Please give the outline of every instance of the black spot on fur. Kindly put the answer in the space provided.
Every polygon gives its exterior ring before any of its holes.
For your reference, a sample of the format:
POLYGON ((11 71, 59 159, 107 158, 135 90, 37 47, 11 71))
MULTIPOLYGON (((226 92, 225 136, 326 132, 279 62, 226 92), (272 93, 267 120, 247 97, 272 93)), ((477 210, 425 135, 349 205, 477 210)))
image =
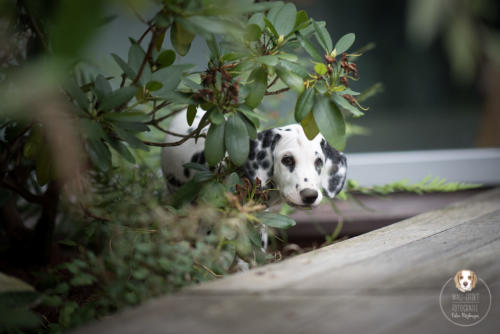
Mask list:
POLYGON ((255 162, 252 164, 252 168, 255 170, 259 169, 257 168, 259 167, 257 162, 255 162))
POLYGON ((297 183, 295 187, 297 190, 299 187, 299 185, 297 183))
POLYGON ((329 178, 328 188, 329 192, 335 192, 335 191, 339 185, 339 184, 341 181, 341 176, 339 175, 334 175, 329 178))
POLYGON ((270 166, 270 162, 268 160, 264 160, 261 164, 261 165, 264 169, 268 169, 270 166))
POLYGON ((288 128, 284 131, 292 131, 290 130, 292 129, 288 128))
POLYGON ((274 173, 273 168, 270 168, 267 174, 268 177, 272 177, 273 175, 273 171, 274 173))
POLYGON ((304 182, 308 182, 308 179, 306 178, 304 178, 304 182))
POLYGON ((257 154, 257 160, 259 161, 263 160, 266 156, 266 153, 263 149, 261 152, 260 150, 257 154))
POLYGON ((190 170, 188 168, 184 168, 184 169, 183 173, 186 178, 189 178, 190 176, 190 170))
POLYGON ((259 139, 257 140, 262 140, 264 135, 263 132, 259 132, 257 138, 259 139))
POLYGON ((266 148, 270 146, 272 142, 273 138, 273 134, 272 130, 267 130, 263 132, 264 134, 264 136, 262 146, 264 148, 266 148))
POLYGON ((273 139, 272 142, 271 146, 271 150, 274 151, 276 145, 280 139, 282 135, 276 134, 273 139))
POLYGON ((180 187, 182 184, 182 182, 174 177, 173 175, 168 175, 167 178, 167 182, 171 185, 176 187, 180 187))

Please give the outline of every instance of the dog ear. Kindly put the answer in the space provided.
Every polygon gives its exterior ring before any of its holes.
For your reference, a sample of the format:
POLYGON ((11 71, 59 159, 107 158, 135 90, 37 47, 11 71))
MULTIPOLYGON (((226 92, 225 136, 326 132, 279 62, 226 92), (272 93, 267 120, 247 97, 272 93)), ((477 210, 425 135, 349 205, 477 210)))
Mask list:
POLYGON ((459 271, 455 274, 454 279, 454 281, 457 288, 460 288, 459 276, 460 276, 461 271, 459 271))
POLYGON ((248 159, 243 168, 246 177, 247 177, 253 182, 258 178, 261 182, 263 188, 266 189, 271 187, 271 182, 274 171, 274 150, 276 145, 281 138, 280 134, 276 133, 273 129, 271 129, 260 132, 255 140, 250 140, 250 149, 248 159))
POLYGON ((471 271, 470 271, 472 275, 472 277, 471 288, 475 288, 477 281, 477 276, 475 272, 471 271))
POLYGON ((326 195, 330 198, 334 198, 343 188, 346 178, 347 163, 345 155, 343 153, 336 150, 328 144, 326 140, 322 139, 320 144, 325 157, 325 162, 321 174, 321 185, 326 195))

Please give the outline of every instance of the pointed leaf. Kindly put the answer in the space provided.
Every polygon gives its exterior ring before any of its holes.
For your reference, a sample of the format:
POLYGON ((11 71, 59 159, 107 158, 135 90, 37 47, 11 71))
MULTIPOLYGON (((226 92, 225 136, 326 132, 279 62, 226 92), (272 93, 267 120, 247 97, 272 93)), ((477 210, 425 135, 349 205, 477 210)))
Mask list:
POLYGON ((282 81, 287 84, 287 86, 296 91, 300 93, 304 90, 304 83, 302 77, 288 70, 284 67, 282 65, 278 65, 275 69, 277 74, 282 81))
POLYGON ((223 159, 225 151, 224 134, 225 126, 224 122, 220 124, 212 124, 209 129, 207 133, 205 144, 205 148, 204 152, 207 163, 211 166, 215 166, 223 159))
POLYGON ((117 107, 127 102, 134 97, 137 91, 137 87, 133 86, 128 86, 126 87, 120 88, 105 96, 102 101, 100 105, 100 110, 109 110, 117 107))
POLYGON ((129 79, 134 80, 137 74, 136 73, 124 60, 115 54, 112 54, 112 56, 116 62, 125 74, 129 79))
POLYGON ((297 37, 299 42, 306 52, 315 60, 320 62, 324 60, 323 59, 321 55, 314 45, 305 37, 297 32, 297 37))
POLYGON ((100 101, 107 95, 111 93, 112 92, 112 88, 109 82, 103 76, 99 74, 96 78, 95 81, 95 87, 97 96, 100 101))
POLYGON ((175 48, 176 52, 182 56, 186 55, 190 48, 192 40, 193 40, 195 35, 191 32, 182 27, 182 25, 175 21, 171 28, 171 32, 170 36, 172 44, 175 48))
POLYGON ((312 108, 314 104, 314 93, 315 93, 313 88, 307 88, 299 97, 297 100, 295 108, 295 118, 297 122, 301 122, 311 111, 312 108))
POLYGON ((319 131, 318 127, 315 121, 313 116, 313 112, 312 111, 307 114, 307 115, 300 123, 305 133, 306 137, 310 140, 314 139, 317 135, 319 131))
POLYGON ((274 228, 287 229, 296 225, 296 222, 292 219, 286 216, 280 214, 267 212, 262 214, 258 215, 258 217, 263 224, 274 228))
POLYGON ((355 40, 355 34, 353 33, 348 33, 340 38, 337 42, 335 46, 336 52, 339 55, 347 51, 353 44, 355 40))
POLYGON ((246 126, 239 116, 238 118, 236 115, 231 115, 225 124, 225 132, 224 136, 225 140, 225 145, 231 160, 235 165, 239 166, 243 165, 246 161, 248 157, 249 151, 249 139, 247 131, 246 126))
POLYGON ((131 163, 135 163, 136 161, 134 157, 125 144, 124 144, 120 141, 116 140, 112 140, 108 142, 121 156, 131 163))
POLYGON ((256 24, 248 24, 245 30, 245 39, 249 41, 258 41, 262 34, 262 31, 260 27, 256 24))
POLYGON ((65 88, 72 98, 76 101, 78 105, 82 110, 87 111, 89 107, 89 101, 86 95, 80 88, 76 83, 74 80, 68 80, 66 83, 65 88))
POLYGON ((253 71, 249 77, 250 92, 246 98, 245 103, 252 108, 259 106, 265 94, 267 87, 267 74, 266 70, 260 67, 253 71))
POLYGON ((331 102, 327 96, 316 96, 316 101, 313 110, 314 119, 319 129, 329 144, 338 150, 343 150, 346 141, 345 128, 345 123, 343 115, 335 104, 331 102))
POLYGON ((332 94, 332 99, 335 104, 340 108, 349 112, 355 117, 359 117, 364 115, 365 114, 361 111, 355 106, 350 103, 343 97, 336 94, 332 94))
POLYGON ((329 53, 332 51, 333 47, 332 41, 330 36, 325 26, 320 25, 319 22, 313 20, 312 24, 315 30, 317 39, 319 43, 323 48, 325 52, 325 53, 329 53))
POLYGON ((269 18, 270 20, 276 30, 278 36, 286 36, 293 31, 295 25, 296 15, 297 13, 295 5, 292 3, 287 3, 283 6, 279 7, 274 16, 269 18))
POLYGON ((188 125, 190 126, 192 125, 197 113, 197 106, 195 105, 189 105, 187 109, 187 115, 186 113, 187 121, 188 125))
POLYGON ((87 151, 92 162, 97 168, 103 171, 107 171, 111 163, 111 155, 106 145, 100 140, 87 140, 87 151))

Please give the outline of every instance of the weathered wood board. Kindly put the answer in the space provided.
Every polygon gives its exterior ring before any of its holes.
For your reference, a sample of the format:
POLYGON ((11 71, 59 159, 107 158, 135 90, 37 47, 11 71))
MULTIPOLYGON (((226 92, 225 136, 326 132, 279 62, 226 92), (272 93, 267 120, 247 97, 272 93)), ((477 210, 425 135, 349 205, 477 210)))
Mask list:
POLYGON ((442 209, 423 214, 336 244, 274 264, 187 289, 177 294, 156 299, 143 305, 79 329, 74 333, 346 333, 500 333, 500 189, 494 189, 442 209), (438 300, 442 286, 460 269, 473 269, 488 285, 492 295, 492 306, 488 316, 480 323, 471 327, 460 327, 446 320, 441 312, 438 300))

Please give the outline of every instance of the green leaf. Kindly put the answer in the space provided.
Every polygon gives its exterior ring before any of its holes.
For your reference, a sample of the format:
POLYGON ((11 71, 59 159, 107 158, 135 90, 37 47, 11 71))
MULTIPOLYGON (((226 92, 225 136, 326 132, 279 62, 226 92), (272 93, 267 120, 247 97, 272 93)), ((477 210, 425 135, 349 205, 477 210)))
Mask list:
POLYGON ((264 18, 265 25, 273 35, 275 38, 279 38, 279 36, 273 24, 265 17, 264 18))
POLYGON ((134 157, 130 151, 128 150, 127 146, 120 141, 116 140, 110 140, 109 143, 122 157, 131 163, 135 163, 136 161, 134 157))
POLYGON ((257 130, 252 121, 251 121, 242 113, 238 113, 237 116, 241 118, 245 124, 247 129, 247 132, 250 138, 252 139, 256 139, 257 137, 257 130))
POLYGON ((111 163, 111 155, 108 148, 102 141, 98 140, 93 140, 89 139, 87 142, 87 151, 92 162, 96 167, 102 171, 107 171, 111 163))
POLYGON ((314 95, 315 93, 313 88, 306 88, 303 93, 298 97, 295 108, 295 118, 297 122, 301 122, 311 111, 312 108, 314 104, 314 95))
POLYGON ((113 129, 120 138, 128 143, 131 147, 144 150, 145 151, 149 151, 149 147, 146 145, 132 133, 120 127, 115 123, 113 123, 113 129))
POLYGON ((210 112, 209 118, 210 116, 210 121, 214 124, 218 124, 216 125, 223 123, 225 120, 224 116, 221 111, 217 108, 213 108, 210 112))
POLYGON ((324 60, 323 59, 319 52, 316 48, 307 38, 303 36, 299 33, 296 34, 296 35, 299 42, 306 52, 315 60, 320 62, 324 60))
POLYGON ((262 224, 266 225, 270 227, 283 229, 287 229, 296 225, 296 222, 292 219, 286 216, 275 213, 271 213, 268 212, 260 214, 259 213, 258 217, 262 224))
POLYGON ((245 103, 252 108, 259 106, 265 94, 267 87, 267 74, 266 70, 261 67, 259 67, 250 74, 249 79, 250 92, 246 98, 245 103))
POLYGON ((79 120, 79 124, 81 131, 82 134, 88 138, 96 140, 98 140, 104 137, 105 136, 105 132, 97 121, 86 118, 80 118, 79 120))
POLYGON ((140 111, 132 111, 130 112, 110 112, 103 114, 103 118, 109 121, 131 122, 146 122, 150 120, 151 118, 152 117, 140 111))
POLYGON ((224 137, 225 141, 225 145, 231 160, 236 166, 240 166, 244 164, 248 158, 249 150, 249 139, 246 126, 242 119, 235 115, 230 116, 225 124, 225 132, 224 137))
POLYGON ((116 54, 112 54, 112 56, 116 62, 125 74, 129 79, 134 80, 137 74, 136 73, 128 64, 127 62, 126 62, 116 54))
POLYGON ((329 53, 332 51, 333 47, 331 38, 325 26, 320 25, 319 22, 313 20, 312 23, 316 33, 316 37, 319 43, 323 48, 325 52, 325 53, 329 53))
POLYGON ((195 180, 191 180, 184 184, 173 194, 172 199, 172 205, 177 208, 181 207, 183 204, 188 203, 193 201, 200 190, 200 184, 193 181, 195 180))
POLYGON ((248 21, 249 26, 250 25, 253 24, 257 25, 262 31, 265 28, 264 15, 263 13, 256 13, 252 15, 248 21))
POLYGON ((260 120, 267 121, 267 119, 261 115, 253 111, 249 108, 243 105, 242 105, 237 109, 253 124, 256 129, 258 129, 260 125, 260 120))
POLYGON ((70 280, 70 284, 73 286, 85 286, 92 285, 96 280, 97 279, 93 276, 89 274, 85 273, 81 273, 77 275, 70 280))
POLYGON ((201 183, 214 179, 215 175, 210 171, 202 171, 197 173, 196 173, 193 178, 193 181, 197 183, 201 183))
POLYGON ((146 89, 151 92, 156 91, 162 88, 163 86, 163 84, 157 81, 152 80, 154 81, 149 81, 146 85, 146 89))
POLYGON ((365 114, 361 111, 355 106, 350 103, 344 98, 341 96, 336 94, 332 94, 331 98, 332 98, 333 102, 340 108, 349 112, 355 117, 359 117, 364 115, 365 114))
POLYGON ((282 81, 287 84, 287 86, 296 91, 300 93, 304 90, 304 83, 302 77, 288 70, 284 67, 282 65, 278 65, 275 69, 277 74, 282 81))
POLYGON ((225 151, 224 135, 225 129, 225 123, 219 124, 211 124, 206 136, 204 153, 207 163, 211 166, 215 166, 223 159, 225 151))
POLYGON ((309 19, 307 13, 303 10, 301 10, 297 12, 296 17, 294 28, 295 30, 299 30, 305 27, 309 23, 309 19))
POLYGON ((190 126, 192 125, 197 113, 197 106, 195 105, 189 105, 187 109, 187 115, 186 113, 187 121, 188 125, 190 126))
POLYGON ((259 62, 259 63, 270 66, 275 66, 278 64, 279 60, 278 56, 274 55, 264 55, 266 56, 261 56, 255 59, 259 62))
MULTIPOLYGON (((144 51, 139 44, 132 44, 129 49, 128 56, 128 63, 130 67, 135 73, 139 73, 141 67, 143 62, 146 55, 144 51)), ((139 81, 143 86, 147 82, 151 80, 151 69, 149 63, 146 63, 140 77, 139 81)))
POLYGON ((87 111, 89 107, 89 101, 86 95, 80 88, 76 83, 74 80, 71 79, 66 82, 65 87, 65 88, 71 97, 76 101, 78 105, 82 110, 87 111))
POLYGON ((337 42, 335 46, 335 48, 337 55, 339 55, 347 51, 353 44, 355 40, 355 34, 353 33, 348 33, 340 38, 337 42))
POLYGON ((278 36, 286 36, 293 31, 295 24, 297 11, 295 5, 292 3, 287 3, 283 6, 279 7, 274 16, 269 18, 271 22, 276 30, 278 36))
POLYGON ((206 203, 215 207, 222 207, 226 205, 227 201, 224 194, 225 193, 225 189, 224 185, 218 182, 210 182, 202 186, 199 196, 199 201, 206 203))
POLYGON ((314 87, 316 91, 322 95, 324 95, 328 90, 328 88, 324 80, 319 80, 315 83, 314 87))
POLYGON ((176 58, 176 55, 174 51, 169 49, 169 50, 162 51, 158 56, 157 58, 157 62, 160 66, 159 65, 160 68, 167 67, 173 64, 176 58))
POLYGON ((300 123, 305 133, 306 137, 310 140, 314 139, 317 135, 320 132, 313 116, 313 112, 309 112, 306 116, 300 123))
POLYGON ((316 63, 314 67, 315 72, 318 74, 322 76, 322 75, 326 74, 327 70, 327 68, 325 64, 321 63, 316 63))
POLYGON ((246 40, 251 41, 258 41, 262 34, 262 31, 258 24, 248 24, 245 30, 245 34, 244 36, 246 40))
POLYGON ((195 35, 191 32, 182 27, 182 25, 178 22, 174 22, 171 28, 170 38, 176 52, 182 56, 186 55, 190 48, 192 40, 193 40, 195 35))
POLYGON ((309 74, 309 71, 304 67, 300 64, 293 62, 285 60, 280 61, 280 66, 288 70, 289 71, 294 73, 298 75, 303 78, 308 78, 309 74))
POLYGON ((102 101, 104 97, 112 92, 112 88, 109 82, 100 74, 96 77, 95 82, 95 88, 98 99, 98 100, 102 101))
POLYGON ((176 89, 180 82, 184 72, 185 72, 193 66, 191 65, 186 65, 172 65, 168 67, 163 68, 153 73, 152 80, 160 82, 164 85, 162 88, 154 92, 154 95, 159 96, 163 96, 169 93, 171 93, 176 89))
POLYGON ((137 91, 137 87, 133 86, 128 86, 126 87, 120 88, 105 96, 102 101, 100 105, 100 109, 107 111, 122 105, 126 103, 135 96, 137 91))
POLYGON ((316 96, 316 101, 313 110, 314 119, 319 129, 329 144, 339 151, 344 149, 346 140, 345 125, 344 117, 336 105, 330 101, 330 99, 326 96, 316 96))

